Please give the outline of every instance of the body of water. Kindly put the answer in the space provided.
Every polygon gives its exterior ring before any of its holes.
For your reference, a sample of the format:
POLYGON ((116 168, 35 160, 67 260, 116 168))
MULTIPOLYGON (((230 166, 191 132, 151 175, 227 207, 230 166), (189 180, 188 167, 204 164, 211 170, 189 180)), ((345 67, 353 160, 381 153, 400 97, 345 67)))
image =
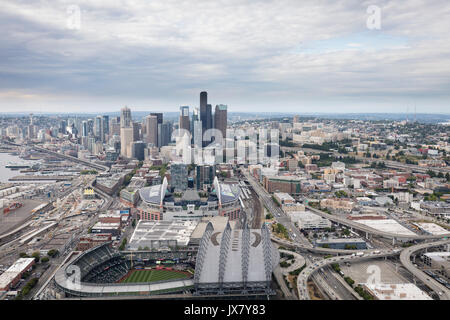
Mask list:
POLYGON ((0 182, 5 183, 9 183, 8 179, 14 177, 14 176, 25 175, 24 173, 20 173, 20 170, 12 170, 8 168, 4 167, 10 164, 21 164, 32 165, 38 163, 37 161, 29 160, 24 160, 22 159, 18 156, 11 155, 7 153, 0 153, 0 182))

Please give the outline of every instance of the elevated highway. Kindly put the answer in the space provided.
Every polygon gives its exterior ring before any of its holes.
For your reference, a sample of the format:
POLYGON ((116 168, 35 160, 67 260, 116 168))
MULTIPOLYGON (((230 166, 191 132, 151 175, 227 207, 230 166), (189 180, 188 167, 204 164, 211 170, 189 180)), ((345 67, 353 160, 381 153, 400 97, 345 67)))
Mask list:
POLYGON ((437 235, 409 235, 394 233, 387 232, 375 229, 351 220, 334 215, 326 213, 322 211, 312 207, 306 204, 305 207, 314 213, 320 216, 332 221, 352 228, 366 233, 379 236, 390 239, 402 239, 425 240, 442 239, 448 237, 450 237, 450 233, 437 235))
POLYGON ((409 247, 403 250, 400 255, 400 260, 402 264, 406 269, 427 286, 438 294, 441 300, 450 300, 450 290, 425 273, 419 269, 415 267, 411 261, 411 255, 418 251, 435 247, 443 245, 450 245, 450 240, 443 240, 440 241, 424 243, 409 247))
POLYGON ((385 257, 390 256, 395 256, 399 254, 401 250, 399 249, 390 249, 388 250, 379 250, 378 253, 372 252, 368 253, 364 253, 364 256, 349 255, 324 259, 308 266, 298 275, 297 280, 297 285, 298 295, 300 300, 310 300, 309 291, 308 293, 307 283, 310 277, 321 268, 330 265, 334 263, 340 263, 349 261, 356 262, 365 260, 385 257))

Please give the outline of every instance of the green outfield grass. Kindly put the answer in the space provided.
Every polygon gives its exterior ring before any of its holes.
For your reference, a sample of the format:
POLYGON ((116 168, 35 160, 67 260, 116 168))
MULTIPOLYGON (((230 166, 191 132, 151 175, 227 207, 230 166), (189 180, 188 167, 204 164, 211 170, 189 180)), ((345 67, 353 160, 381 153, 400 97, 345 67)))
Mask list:
POLYGON ((178 279, 185 279, 189 277, 188 275, 183 273, 169 270, 136 270, 131 273, 128 277, 122 280, 121 283, 134 283, 151 282, 167 280, 178 279))

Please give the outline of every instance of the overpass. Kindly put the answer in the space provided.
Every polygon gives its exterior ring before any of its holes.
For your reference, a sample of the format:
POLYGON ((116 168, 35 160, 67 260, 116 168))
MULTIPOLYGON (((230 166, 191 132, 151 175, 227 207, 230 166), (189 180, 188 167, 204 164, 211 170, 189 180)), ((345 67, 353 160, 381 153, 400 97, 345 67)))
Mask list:
POLYGON ((419 269, 414 266, 410 259, 412 254, 420 250, 426 249, 438 246, 445 245, 450 245, 450 240, 443 240, 434 242, 424 243, 409 247, 403 250, 400 255, 400 260, 402 264, 406 269, 427 286, 437 293, 438 293, 441 300, 450 300, 450 290, 429 276, 419 269))
POLYGON ((342 254, 346 254, 360 252, 366 252, 370 253, 371 252, 376 251, 376 249, 371 250, 367 249, 366 250, 362 249, 355 249, 357 250, 349 249, 336 249, 319 247, 315 247, 302 244, 298 242, 294 242, 283 239, 280 238, 273 235, 272 234, 271 239, 272 241, 284 246, 292 248, 296 248, 305 251, 322 254, 333 254, 337 255, 342 254))
POLYGON ((370 234, 379 236, 390 239, 404 239, 423 240, 442 239, 448 237, 450 237, 450 233, 443 234, 437 235, 409 235, 387 232, 379 230, 373 228, 345 218, 339 217, 335 215, 329 214, 305 204, 305 208, 322 217, 332 221, 355 229, 366 233, 366 235, 370 234))
POLYGON ((357 262, 369 259, 373 259, 390 256, 394 256, 399 254, 401 250, 399 249, 388 249, 386 250, 378 250, 376 254, 376 252, 365 252, 363 256, 349 255, 324 259, 308 266, 298 275, 297 280, 297 289, 298 295, 300 300, 310 300, 309 291, 308 293, 307 283, 310 277, 321 268, 334 263, 340 263, 350 261, 357 262))

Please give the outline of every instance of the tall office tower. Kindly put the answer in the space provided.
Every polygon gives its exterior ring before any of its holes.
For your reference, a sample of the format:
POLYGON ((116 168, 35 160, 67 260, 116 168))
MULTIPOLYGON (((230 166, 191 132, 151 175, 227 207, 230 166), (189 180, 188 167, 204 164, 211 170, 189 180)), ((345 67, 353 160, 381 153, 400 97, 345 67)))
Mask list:
MULTIPOLYGON (((195 142, 196 137, 195 136, 196 133, 195 132, 196 122, 199 122, 201 126, 200 117, 200 113, 199 108, 194 108, 190 124, 191 139, 191 143, 194 144, 195 142)), ((201 131, 200 134, 201 136, 201 131)))
POLYGON ((133 141, 133 129, 130 125, 130 127, 125 127, 121 128, 120 138, 121 142, 121 152, 120 152, 123 157, 131 158, 131 152, 130 148, 131 144, 133 141))
POLYGON ((201 117, 205 117, 203 116, 206 115, 207 96, 207 92, 204 91, 200 93, 200 107, 201 117))
POLYGON ((206 129, 209 129, 213 128, 212 120, 213 122, 212 113, 212 108, 211 104, 207 104, 206 107, 206 120, 207 124, 206 125, 206 129))
POLYGON ((197 190, 203 190, 205 184, 208 185, 212 185, 214 180, 216 170, 215 165, 197 165, 195 169, 196 175, 196 186, 197 190))
POLYGON ((120 135, 120 117, 113 117, 115 118, 111 118, 110 123, 110 136, 119 135, 120 135))
POLYGON ((163 113, 151 113, 149 114, 157 117, 158 125, 158 134, 157 143, 157 147, 161 147, 162 145, 162 131, 163 117, 163 113))
POLYGON ((145 142, 154 146, 157 146, 158 140, 158 120, 157 116, 153 115, 149 115, 145 117, 146 137, 145 142))
POLYGON ((132 121, 131 124, 131 125, 133 129, 133 141, 137 141, 141 140, 140 137, 141 136, 140 134, 141 124, 137 122, 132 121))
POLYGON ((132 122, 131 114, 131 110, 127 107, 125 107, 121 109, 121 116, 120 120, 121 128, 127 127, 131 127, 131 120, 132 122))
POLYGON ((106 140, 106 136, 109 135, 110 135, 109 118, 109 116, 107 115, 103 115, 103 132, 106 140))
POLYGON ((67 122, 65 120, 61 120, 60 125, 60 130, 59 132, 63 133, 61 134, 66 134, 67 122))
POLYGON ((88 119, 87 123, 88 125, 88 135, 94 135, 94 120, 92 119, 88 119))
POLYGON ((131 143, 131 157, 136 159, 139 160, 144 160, 145 158, 145 153, 146 143, 145 143, 142 141, 136 141, 131 143))
POLYGON ((208 107, 207 100, 207 92, 201 92, 200 95, 200 119, 202 122, 202 131, 203 133, 207 130, 211 128, 210 124, 211 122, 211 106, 208 107))
POLYGON ((150 115, 158 117, 157 118, 157 122, 158 124, 162 124, 163 122, 163 113, 150 113, 150 115))
POLYGON ((225 105, 219 104, 221 105, 216 105, 215 109, 214 120, 214 124, 215 128, 221 131, 223 139, 227 138, 226 137, 227 121, 227 105, 225 105))
POLYGON ((183 163, 172 163, 170 167, 171 179, 171 186, 175 188, 175 190, 186 190, 187 188, 188 178, 187 165, 183 163))
POLYGON ((165 146, 169 145, 170 141, 171 141, 173 128, 172 122, 168 121, 166 122, 164 122, 161 126, 161 146, 165 146))
POLYGON ((179 127, 181 129, 182 129, 186 130, 190 132, 189 110, 189 107, 187 106, 181 106, 180 108, 179 127))
POLYGON ((82 128, 81 133, 82 131, 82 137, 87 137, 88 135, 88 125, 87 121, 82 121, 82 128))
POLYGON ((295 115, 293 118, 293 123, 298 123, 300 118, 299 115, 295 115))
POLYGON ((95 119, 95 126, 94 130, 95 134, 94 134, 96 138, 102 141, 104 140, 103 127, 103 120, 101 115, 98 115, 95 119))

